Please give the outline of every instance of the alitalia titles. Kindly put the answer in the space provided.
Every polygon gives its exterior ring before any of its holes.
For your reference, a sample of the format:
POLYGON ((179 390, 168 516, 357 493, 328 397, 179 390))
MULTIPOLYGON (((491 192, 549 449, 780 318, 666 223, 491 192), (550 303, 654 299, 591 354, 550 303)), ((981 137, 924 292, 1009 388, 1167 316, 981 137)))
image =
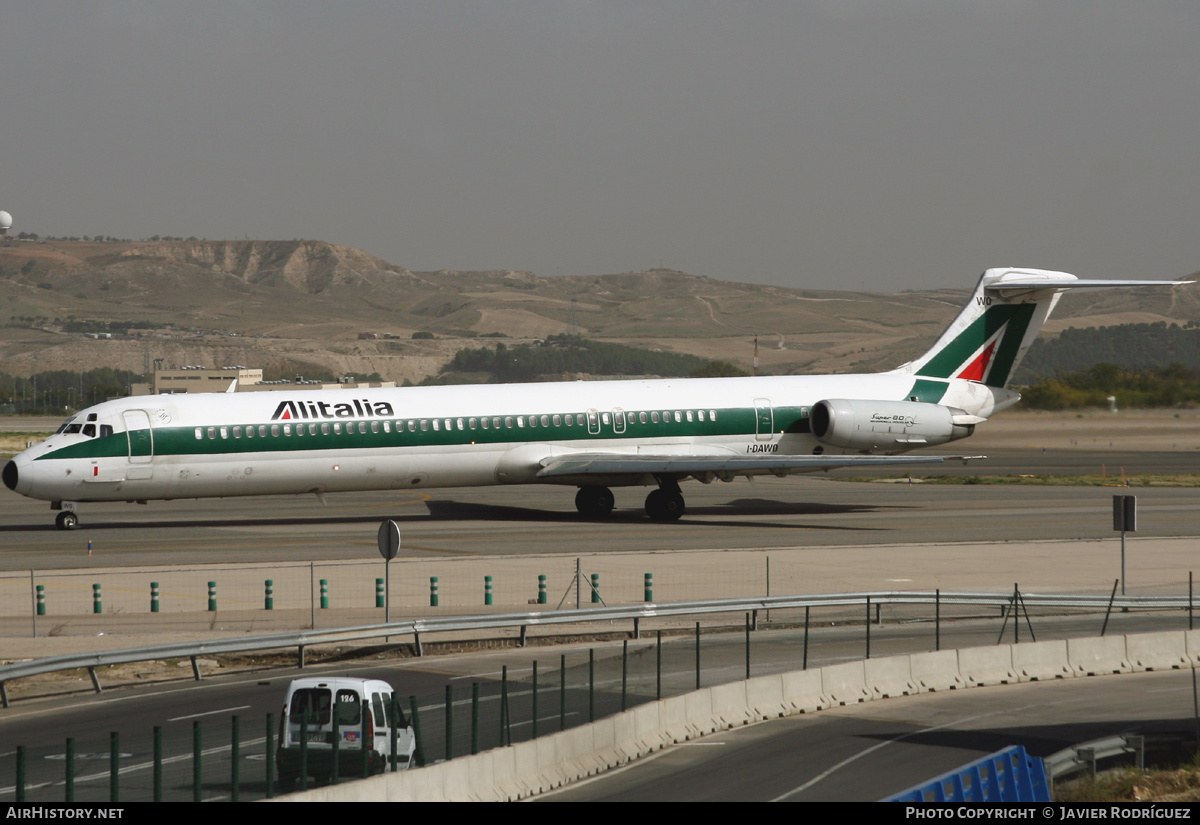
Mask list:
POLYGON ((323 401, 298 401, 286 400, 279 403, 270 420, 317 419, 379 417, 390 417, 395 415, 391 403, 383 401, 372 402, 366 399, 355 399, 349 402, 332 403, 323 401))

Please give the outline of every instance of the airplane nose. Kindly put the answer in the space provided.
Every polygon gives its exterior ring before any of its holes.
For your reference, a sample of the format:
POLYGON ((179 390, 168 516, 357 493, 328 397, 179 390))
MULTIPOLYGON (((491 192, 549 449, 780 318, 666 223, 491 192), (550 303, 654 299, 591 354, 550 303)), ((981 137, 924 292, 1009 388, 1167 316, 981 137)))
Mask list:
POLYGON ((11 490, 15 490, 18 482, 18 469, 15 461, 10 460, 4 467, 2 474, 4 484, 11 490))

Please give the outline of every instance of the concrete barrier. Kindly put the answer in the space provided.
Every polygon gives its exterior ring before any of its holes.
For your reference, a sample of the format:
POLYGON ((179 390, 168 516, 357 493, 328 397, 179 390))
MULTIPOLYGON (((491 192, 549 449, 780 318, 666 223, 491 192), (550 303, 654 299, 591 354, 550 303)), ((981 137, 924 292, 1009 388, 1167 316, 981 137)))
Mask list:
POLYGON ((772 674, 753 678, 746 682, 746 699, 749 713, 748 720, 758 721, 785 716, 788 712, 784 699, 783 677, 779 674, 772 674))
POLYGON ((822 676, 821 695, 827 705, 843 705, 859 703, 871 699, 872 695, 866 684, 864 661, 858 661, 824 667, 819 670, 822 676))
POLYGON ((967 686, 959 674, 957 650, 942 650, 913 654, 909 656, 911 675, 920 692, 957 689, 967 686))
POLYGON ((872 698, 876 699, 915 694, 919 692, 918 687, 912 678, 909 655, 899 655, 877 659, 872 659, 864 661, 864 677, 866 689, 870 692, 872 698))
POLYGON ((723 685, 714 686, 711 690, 713 716, 719 727, 728 728, 740 726, 753 718, 750 712, 745 682, 736 682, 723 685))
POLYGON ((1049 641, 1018 644, 1011 647, 1012 664, 1020 681, 1037 681, 1073 677, 1074 673, 1069 664, 1066 640, 1051 640, 1049 641))
POLYGON ((642 706, 596 722, 512 746, 404 772, 288 795, 274 801, 467 801, 519 800, 624 764, 676 742, 754 720, 810 712, 832 706, 910 693, 1045 678, 1058 678, 1185 666, 1200 654, 1200 631, 1006 645, 925 653, 832 665, 817 669, 761 677, 742 683, 708 688, 642 706))
POLYGON ((802 713, 811 712, 823 709, 828 706, 822 695, 822 673, 820 668, 811 670, 795 671, 783 674, 782 681, 785 706, 791 709, 795 713, 802 713))
POLYGON ((1126 655, 1126 637, 1122 635, 1067 640, 1067 655, 1068 665, 1074 674, 1080 676, 1090 676, 1132 672, 1132 667, 1126 655))
POLYGON ((1185 631, 1168 631, 1162 632, 1132 635, 1127 637, 1127 655, 1134 672, 1170 669, 1190 666, 1186 648, 1185 631))
POLYGON ((979 686, 1014 683, 1020 680, 1012 666, 1012 657, 1011 646, 1005 645, 967 648, 958 650, 958 666, 960 678, 969 686, 979 686))
POLYGON ((1200 630, 1191 630, 1185 632, 1185 651, 1189 661, 1195 664, 1200 664, 1200 630))

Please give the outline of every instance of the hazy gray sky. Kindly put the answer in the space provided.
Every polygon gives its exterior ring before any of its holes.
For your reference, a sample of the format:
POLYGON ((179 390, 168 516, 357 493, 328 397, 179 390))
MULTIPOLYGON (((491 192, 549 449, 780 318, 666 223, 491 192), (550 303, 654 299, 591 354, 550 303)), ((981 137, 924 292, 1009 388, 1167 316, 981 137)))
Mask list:
POLYGON ((92 0, 6 0, 0 10, 0 206, 14 215, 15 229, 47 234, 325 240, 357 247, 410 269, 528 269, 543 275, 588 275, 664 266, 725 279, 807 287, 885 290, 968 285, 986 267, 1012 265, 1062 269, 1086 277, 1177 277, 1200 270, 1200 4, 1193 0, 795 0, 780 2, 594 0, 314 2, 310 0, 92 0))

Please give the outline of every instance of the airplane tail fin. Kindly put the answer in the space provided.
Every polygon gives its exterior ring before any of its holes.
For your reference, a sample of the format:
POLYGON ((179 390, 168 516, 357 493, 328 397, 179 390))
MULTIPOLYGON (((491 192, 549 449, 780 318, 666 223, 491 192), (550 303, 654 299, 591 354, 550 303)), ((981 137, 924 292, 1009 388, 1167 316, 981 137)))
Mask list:
POLYGON ((977 381, 992 387, 1004 388, 1065 290, 1072 288, 1106 288, 1157 285, 1178 285, 1190 282, 1170 281, 1082 280, 1068 273, 1029 269, 999 268, 987 270, 981 277, 967 305, 928 352, 919 358, 898 368, 895 372, 936 379, 958 378, 977 381))

